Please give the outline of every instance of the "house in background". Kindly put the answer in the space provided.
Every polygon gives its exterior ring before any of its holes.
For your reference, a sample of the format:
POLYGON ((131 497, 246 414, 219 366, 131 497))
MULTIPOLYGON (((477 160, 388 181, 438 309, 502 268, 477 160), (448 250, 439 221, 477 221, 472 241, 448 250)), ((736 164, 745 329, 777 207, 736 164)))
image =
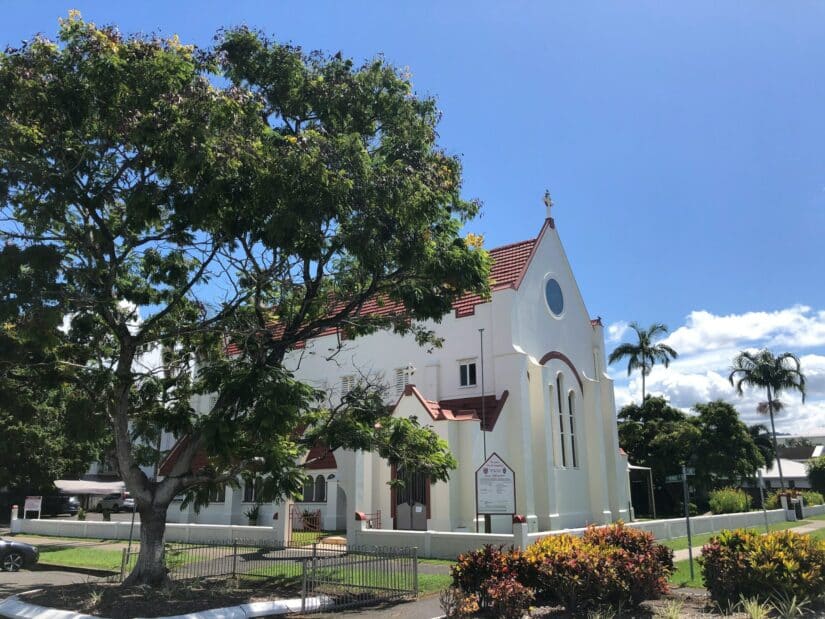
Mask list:
MULTIPOLYGON (((459 464, 447 482, 432 483, 393 469, 376 454, 338 450, 331 454, 319 445, 309 457, 308 480, 299 509, 321 509, 325 528, 343 529, 355 511, 381 514, 381 528, 474 531, 477 525, 475 471, 495 452, 514 471, 516 510, 527 517, 531 530, 550 530, 630 519, 627 462, 619 450, 612 380, 606 374, 602 321, 589 316, 548 207, 546 218, 536 238, 492 249, 491 299, 468 294, 455 303, 453 312, 429 326, 445 341, 442 347, 428 352, 411 338, 381 332, 346 342, 332 364, 325 358, 340 345, 335 330, 306 342, 301 349, 292 351, 286 361, 299 379, 325 389, 334 399, 351 390, 362 376, 381 377, 390 386, 387 401, 394 415, 417 418, 423 424, 432 426, 448 443, 459 464), (407 482, 403 491, 394 491, 387 482, 402 475, 407 482)), ((217 493, 216 502, 198 512, 170 509, 170 520, 212 523, 244 523, 243 512, 255 502, 254 484, 217 493)), ((493 516, 492 531, 511 531, 510 516, 493 516)), ((283 507, 263 504, 260 517, 264 522, 283 507)), ((175 460, 174 448, 161 468, 161 476, 175 460)), ((201 411, 209 405, 205 396, 201 411)))

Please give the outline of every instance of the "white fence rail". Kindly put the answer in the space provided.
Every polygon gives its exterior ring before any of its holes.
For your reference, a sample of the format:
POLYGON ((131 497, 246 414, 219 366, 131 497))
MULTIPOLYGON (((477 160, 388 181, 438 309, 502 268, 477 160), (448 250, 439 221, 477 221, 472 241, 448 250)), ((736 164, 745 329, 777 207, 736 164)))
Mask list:
MULTIPOLYGON (((524 547, 546 536, 564 533, 581 534, 584 528, 527 533, 527 525, 514 525, 514 532, 510 534, 481 534, 465 532, 423 531, 402 531, 382 529, 369 529, 366 522, 356 522, 356 527, 349 534, 349 543, 364 546, 395 547, 416 547, 420 557, 453 559, 460 553, 475 549, 487 544, 524 547)), ((130 522, 107 522, 52 519, 12 519, 12 533, 103 539, 129 539, 130 522)), ((238 539, 253 540, 264 543, 279 539, 280 532, 274 527, 230 525, 183 524, 167 523, 166 528, 166 541, 194 543, 225 540, 229 542, 238 539)), ((691 527, 694 534, 715 532, 724 529, 761 527, 765 523, 762 510, 742 513, 691 517, 691 527)), ((652 532, 655 538, 662 540, 686 536, 685 518, 631 522, 627 525, 652 532)), ((767 510, 769 524, 785 520, 784 510, 767 510)), ((825 505, 804 507, 805 517, 825 514, 825 505)), ((139 539, 140 525, 136 522, 133 539, 139 539)))

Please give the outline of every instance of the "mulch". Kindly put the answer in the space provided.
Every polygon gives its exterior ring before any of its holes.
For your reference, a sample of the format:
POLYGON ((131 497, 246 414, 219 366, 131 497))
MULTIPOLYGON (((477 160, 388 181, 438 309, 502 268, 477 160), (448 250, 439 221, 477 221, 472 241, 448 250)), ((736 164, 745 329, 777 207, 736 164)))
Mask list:
POLYGON ((143 586, 126 587, 118 583, 97 582, 56 586, 19 596, 22 601, 53 608, 66 609, 112 619, 130 619, 134 617, 158 617, 183 614, 253 602, 292 598, 300 596, 300 589, 288 583, 264 579, 258 581, 242 580, 236 581, 228 577, 190 581, 174 581, 164 588, 156 589, 143 586))

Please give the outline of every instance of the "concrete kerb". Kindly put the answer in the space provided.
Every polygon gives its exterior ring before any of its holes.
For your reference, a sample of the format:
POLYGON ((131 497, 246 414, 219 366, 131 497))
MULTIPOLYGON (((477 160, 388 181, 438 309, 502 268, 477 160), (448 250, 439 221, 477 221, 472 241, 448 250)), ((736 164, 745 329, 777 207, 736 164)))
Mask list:
MULTIPOLYGON (((262 617, 300 612, 302 608, 302 599, 292 599, 250 603, 229 607, 219 608, 181 615, 158 617, 153 619, 244 619, 254 617, 262 617)), ((100 617, 64 610, 40 606, 21 601, 18 595, 13 595, 0 602, 0 615, 12 619, 30 619, 40 617, 48 617, 48 619, 101 619, 100 617)), ((332 599, 327 596, 317 596, 306 600, 305 611, 316 611, 324 609, 332 604, 332 599)))

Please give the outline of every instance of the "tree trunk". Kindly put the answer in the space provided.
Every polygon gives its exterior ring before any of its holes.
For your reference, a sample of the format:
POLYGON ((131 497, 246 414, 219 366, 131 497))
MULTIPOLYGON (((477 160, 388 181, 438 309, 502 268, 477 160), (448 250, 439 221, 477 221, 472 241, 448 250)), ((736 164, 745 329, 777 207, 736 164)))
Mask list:
POLYGON ((781 490, 785 489, 784 477, 782 470, 781 461, 778 452, 774 419, 773 403, 770 387, 767 388, 768 408, 771 425, 772 439, 775 457, 779 473, 781 490))
POLYGON ((153 587, 159 587, 167 584, 170 580, 165 563, 164 546, 164 538, 167 510, 169 503, 161 505, 153 502, 149 505, 140 505, 143 501, 139 501, 140 525, 140 550, 136 565, 124 582, 124 586, 145 585, 153 587))
POLYGON ((645 379, 645 372, 643 367, 642 372, 642 401, 641 403, 644 407, 646 382, 645 379))

